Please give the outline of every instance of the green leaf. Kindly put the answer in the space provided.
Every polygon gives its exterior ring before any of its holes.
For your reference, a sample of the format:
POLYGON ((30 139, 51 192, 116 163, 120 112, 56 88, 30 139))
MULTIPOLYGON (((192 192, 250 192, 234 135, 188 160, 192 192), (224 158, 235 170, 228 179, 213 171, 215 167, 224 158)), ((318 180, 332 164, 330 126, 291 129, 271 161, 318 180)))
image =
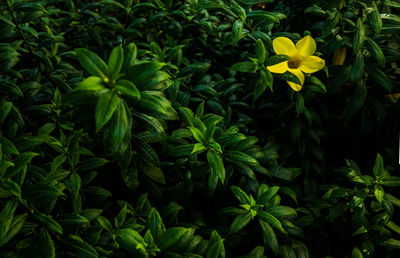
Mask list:
POLYGON ((223 184, 225 180, 225 169, 222 158, 221 157, 219 154, 212 150, 209 150, 207 153, 207 159, 211 169, 218 177, 221 181, 223 184))
POLYGON ((0 105, 0 125, 2 124, 10 112, 12 108, 13 105, 12 102, 1 100, 0 105))
POLYGON ((126 251, 132 254, 134 254, 137 252, 137 248, 140 244, 144 244, 144 240, 140 234, 136 231, 130 228, 126 228, 126 229, 119 230, 117 234, 116 239, 121 248, 126 251))
POLYGON ((183 120, 187 125, 192 126, 193 126, 194 113, 193 112, 191 109, 184 107, 180 107, 179 110, 181 114, 183 120))
POLYGON ((237 20, 233 23, 232 30, 232 41, 233 45, 236 45, 238 41, 239 41, 242 34, 243 26, 244 24, 242 20, 237 20))
POLYGON ((368 66, 366 66, 368 74, 376 83, 385 88, 387 92, 391 92, 391 91, 393 87, 392 83, 389 77, 383 72, 379 69, 374 66, 370 65, 368 66))
POLYGON ((127 203, 125 203, 118 214, 114 221, 116 229, 124 225, 128 212, 128 210, 127 203))
POLYGON ((75 51, 77 55, 78 60, 83 68, 91 75, 99 77, 103 79, 106 78, 107 70, 107 66, 104 62, 98 55, 91 51, 87 49, 81 48, 77 48, 79 49, 75 49, 75 51))
POLYGON ((14 49, 14 47, 6 43, 0 43, 0 73, 2 73, 8 70, 14 66, 19 60, 18 56, 19 56, 18 52, 14 49))
POLYGON ((101 226, 102 227, 109 232, 113 232, 113 228, 110 222, 106 217, 102 216, 98 216, 97 219, 97 221, 101 226))
POLYGON ((211 236, 209 241, 209 245, 207 253, 206 258, 225 257, 225 250, 223 242, 223 240, 217 232, 218 231, 212 231, 211 236))
POLYGON ((79 167, 78 165, 78 170, 81 171, 93 170, 104 165, 110 161, 103 158, 90 158, 80 163, 79 167))
POLYGON ((268 223, 261 220, 259 220, 263 233, 264 242, 271 248, 275 255, 277 255, 279 251, 279 247, 277 239, 275 234, 273 230, 269 224, 268 223))
POLYGON ((272 41, 267 33, 260 31, 254 31, 253 34, 256 39, 261 39, 266 46, 267 49, 272 49, 273 45, 272 47, 272 41))
POLYGON ((380 204, 381 202, 382 204, 383 198, 384 200, 384 195, 385 195, 383 187, 379 185, 374 185, 374 195, 380 204))
POLYGON ((14 160, 14 166, 8 169, 7 172, 6 177, 10 178, 18 174, 27 167, 27 165, 31 160, 33 158, 36 156, 40 155, 39 154, 31 152, 25 152, 21 154, 14 160))
POLYGON ((268 12, 260 10, 256 10, 247 13, 247 17, 256 20, 261 21, 266 24, 270 24, 272 23, 279 22, 279 18, 278 20, 275 16, 268 12))
POLYGON ((251 199, 243 190, 236 186, 231 186, 231 189, 234 194, 238 199, 241 204, 250 204, 251 206, 251 199))
POLYGON ((0 240, 1 246, 5 244, 5 237, 7 233, 10 229, 14 216, 15 211, 19 203, 15 200, 9 200, 3 207, 1 211, 0 212, 0 240))
POLYGON ((56 170, 65 162, 67 158, 65 154, 61 154, 57 156, 53 159, 53 160, 50 166, 50 171, 52 172, 56 170))
POLYGON ((271 90, 272 92, 273 87, 273 77, 270 71, 268 70, 263 69, 261 70, 260 71, 260 76, 256 83, 253 98, 254 101, 258 99, 268 86, 271 90))
POLYGON ((87 209, 80 212, 82 213, 79 213, 89 221, 91 221, 97 218, 103 211, 104 210, 98 209, 87 209))
POLYGON ((259 166, 259 162, 255 159, 247 154, 239 151, 235 151, 234 150, 230 151, 225 151, 224 155, 229 159, 236 161, 240 161, 248 164, 252 166, 259 166))
POLYGON ((258 195, 257 202, 258 204, 265 205, 271 200, 273 199, 278 192, 279 190, 279 186, 274 186, 270 188, 265 192, 263 193, 259 196, 258 195))
POLYGON ((114 0, 103 0, 98 3, 100 3, 106 5, 114 6, 123 10, 127 10, 127 8, 125 6, 118 2, 114 0))
POLYGON ((68 248, 68 252, 72 253, 76 257, 94 258, 98 258, 99 256, 96 250, 89 244, 83 240, 78 236, 74 235, 70 235, 67 240, 62 240, 63 244, 68 248))
POLYGON ((400 234, 400 226, 399 226, 391 220, 392 221, 389 221, 386 225, 386 226, 398 234, 400 234))
POLYGON ((392 204, 398 207, 400 207, 400 199, 397 198, 392 195, 391 195, 387 193, 384 194, 384 199, 388 201, 392 204))
POLYGON ((195 154, 193 153, 199 154, 199 152, 203 152, 202 151, 207 149, 207 147, 206 147, 201 143, 196 143, 196 145, 195 143, 192 151, 191 154, 195 154))
POLYGON ((295 252, 293 248, 287 245, 281 245, 280 248, 280 256, 283 258, 293 258, 297 257, 295 252))
POLYGON ((255 44, 255 52, 256 56, 258 59, 258 64, 262 66, 263 66, 264 63, 266 58, 266 50, 264 45, 261 39, 257 39, 256 43, 255 44))
POLYGON ((125 78, 133 83, 140 89, 141 89, 141 84, 148 79, 154 76, 161 68, 165 66, 165 63, 155 62, 141 62, 143 63, 136 64, 132 66, 127 69, 125 78))
POLYGON ((255 71, 257 67, 256 64, 255 64, 251 62, 241 62, 233 65, 231 65, 233 66, 229 69, 241 72, 253 72, 255 71))
POLYGON ((269 213, 275 217, 280 218, 294 218, 298 215, 297 214, 296 210, 290 207, 286 206, 274 206, 272 207, 266 208, 266 210, 265 211, 269 213))
POLYGON ((374 32, 374 34, 378 34, 381 32, 382 28, 382 20, 378 9, 375 2, 373 0, 372 3, 372 11, 368 13, 367 18, 374 32))
POLYGON ((373 40, 371 38, 367 37, 366 39, 367 47, 368 50, 371 54, 376 60, 378 62, 379 66, 384 67, 385 65, 385 57, 381 49, 377 43, 373 40))
POLYGON ((214 121, 210 123, 207 127, 205 134, 204 133, 205 142, 208 142, 212 140, 213 138, 216 127, 216 124, 220 122, 218 121, 214 121))
POLYGON ((148 112, 155 117, 167 120, 175 120, 179 117, 178 116, 176 112, 172 107, 171 104, 168 99, 166 99, 162 93, 154 91, 144 91, 142 92, 141 93, 141 100, 142 101, 133 103, 134 104, 148 112))
POLYGON ((396 249, 400 249, 400 240, 395 239, 391 238, 388 239, 383 241, 379 243, 380 245, 390 248, 396 249))
POLYGON ((287 71, 288 72, 286 72, 282 74, 275 74, 273 75, 283 80, 292 82, 297 84, 301 84, 301 83, 298 77, 292 73, 291 73, 287 71))
POLYGON ((141 171, 147 176, 153 180, 160 183, 165 184, 165 177, 161 169, 158 167, 150 165, 146 165, 146 166, 141 167, 141 171))
POLYGON ((361 51, 357 53, 352 66, 350 75, 350 79, 352 83, 356 83, 360 81, 362 77, 364 70, 364 60, 361 51))
MULTIPOLYGON (((17 197, 21 198, 21 190, 19 185, 10 179, 8 179, 0 183, 0 188, 1 190, 9 193, 17 197)), ((10 164, 5 163, 8 165, 10 164)))
POLYGON ((230 227, 230 229, 232 232, 236 232, 243 228, 244 227, 251 221, 252 217, 252 216, 251 212, 247 212, 242 214, 241 214, 235 218, 230 227))
POLYGON ((388 176, 386 177, 385 177, 380 180, 380 184, 384 185, 385 186, 400 186, 400 177, 392 176, 388 176))
POLYGON ((26 219, 27 215, 26 213, 22 214, 21 214, 14 217, 12 222, 10 226, 8 231, 4 237, 0 242, 0 247, 1 247, 9 242, 21 229, 26 219))
POLYGON ((360 51, 363 46, 366 35, 365 37, 365 28, 363 22, 361 18, 358 18, 357 21, 356 26, 356 30, 354 34, 353 45, 353 53, 359 53, 360 51))
POLYGON ((349 203, 349 207, 351 208, 355 208, 360 206, 364 201, 367 196, 368 189, 361 189, 363 190, 359 190, 353 197, 349 203))
POLYGON ((266 256, 264 254, 265 251, 263 246, 256 246, 250 253, 245 256, 241 257, 244 258, 266 258, 266 256))
POLYGON ((151 234, 156 242, 158 241, 158 239, 162 232, 164 232, 166 229, 160 216, 160 215, 157 210, 153 207, 150 212, 149 216, 147 220, 147 228, 150 230, 151 234))
POLYGON ((315 85, 319 86, 320 89, 321 87, 322 92, 326 92, 326 88, 324 83, 321 80, 314 76, 310 76, 309 79, 310 83, 314 84, 315 85))
POLYGON ((103 79, 99 77, 95 76, 90 76, 80 83, 78 85, 74 90, 77 91, 99 91, 105 88, 104 84, 103 83, 103 79))
POLYGON ((351 258, 363 258, 363 255, 361 251, 356 247, 352 250, 351 258))
POLYGON ((110 77, 111 78, 116 78, 117 76, 120 72, 121 71, 124 60, 124 52, 121 44, 112 50, 108 60, 108 69, 107 73, 110 77))
POLYGON ((63 229, 60 224, 55 221, 51 216, 40 213, 36 213, 32 215, 35 219, 45 226, 50 230, 55 233, 61 235, 63 234, 63 229))
POLYGON ((197 128, 193 126, 188 126, 189 130, 191 131, 193 136, 198 142, 203 143, 205 142, 205 138, 202 132, 197 128))
POLYGON ((373 173, 375 177, 379 177, 386 174, 386 171, 384 167, 383 160, 380 154, 378 153, 376 157, 376 158, 373 169, 373 173))
POLYGON ((330 13, 323 26, 322 31, 322 36, 325 38, 332 34, 332 30, 335 28, 339 21, 340 16, 340 12, 335 9, 334 11, 330 13))
POLYGON ((304 100, 303 95, 299 92, 297 92, 296 95, 296 111, 298 114, 303 113, 304 107, 304 100))
POLYGON ((57 217, 57 221, 63 228, 66 231, 75 230, 84 227, 84 226, 89 224, 89 220, 83 216, 76 214, 71 214, 65 213, 57 217))
POLYGON ((47 258, 56 258, 54 242, 48 232, 45 228, 41 228, 39 235, 40 243, 40 248, 42 255, 42 257, 47 258))
POLYGON ((124 72, 134 65, 135 65, 137 54, 137 47, 135 43, 131 42, 127 47, 125 54, 126 53, 124 60, 123 69, 124 72))
POLYGON ((133 83, 127 80, 121 79, 119 80, 118 80, 114 86, 114 88, 118 91, 124 96, 133 100, 140 100, 140 92, 133 83))
POLYGON ((23 193, 26 199, 33 203, 34 203, 37 208, 41 207, 47 204, 57 200, 60 196, 64 195, 60 189, 48 184, 44 183, 38 183, 28 187, 23 193))
POLYGON ((192 74, 202 74, 206 73, 209 69, 211 65, 210 63, 193 63, 189 65, 182 69, 178 75, 180 77, 184 77, 188 76, 192 74))
POLYGON ((291 244, 297 255, 297 257, 301 257, 308 258, 310 257, 309 251, 307 247, 304 243, 300 241, 295 240, 291 242, 291 244))
POLYGON ((286 232, 283 228, 281 222, 274 216, 271 213, 261 210, 257 213, 258 218, 263 221, 266 222, 279 230, 283 233, 287 233, 286 232))
POLYGON ((177 243, 178 241, 186 232, 190 231, 194 230, 193 229, 181 227, 174 227, 167 229, 168 230, 162 232, 159 237, 157 244, 161 249, 166 249, 177 243))
POLYGON ((98 101, 96 105, 95 113, 96 127, 96 132, 100 131, 105 124, 110 120, 119 103, 120 103, 120 100, 117 93, 113 91, 107 91, 99 97, 98 101))
POLYGON ((109 137, 113 146, 114 150, 118 150, 118 149, 120 145, 123 141, 128 129, 128 116, 126 110, 126 105, 123 101, 119 101, 118 105, 113 114, 110 125, 111 134, 106 136, 109 137))
POLYGON ((2 145, 3 151, 4 152, 8 154, 18 155, 19 153, 19 152, 15 146, 11 141, 4 137, 0 135, 0 144, 2 145))

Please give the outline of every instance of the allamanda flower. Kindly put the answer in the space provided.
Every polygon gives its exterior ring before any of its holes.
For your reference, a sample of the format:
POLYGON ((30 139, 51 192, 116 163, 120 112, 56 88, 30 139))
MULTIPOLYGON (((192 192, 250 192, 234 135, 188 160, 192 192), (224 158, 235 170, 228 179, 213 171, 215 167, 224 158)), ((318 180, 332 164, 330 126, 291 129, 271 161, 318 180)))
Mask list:
POLYGON ((316 44, 314 39, 310 36, 306 36, 299 40, 295 45, 289 38, 283 37, 279 37, 273 40, 273 48, 275 53, 289 56, 291 58, 288 60, 271 66, 267 66, 268 70, 274 73, 284 73, 288 71, 297 76, 301 83, 302 84, 298 84, 288 81, 289 86, 296 91, 300 91, 304 83, 305 78, 304 73, 313 73, 318 71, 322 69, 325 65, 325 61, 317 56, 313 56, 316 50, 316 44))

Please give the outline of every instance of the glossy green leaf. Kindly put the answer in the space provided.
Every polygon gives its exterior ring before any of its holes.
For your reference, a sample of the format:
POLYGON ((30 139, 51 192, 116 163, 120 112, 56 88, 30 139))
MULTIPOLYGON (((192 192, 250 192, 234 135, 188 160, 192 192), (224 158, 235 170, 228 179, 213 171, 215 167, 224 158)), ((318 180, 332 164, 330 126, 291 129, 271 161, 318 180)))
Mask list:
POLYGON ((107 91, 99 97, 98 101, 96 105, 95 113, 96 127, 96 132, 100 131, 105 124, 110 120, 114 112, 117 108, 119 103, 120 103, 120 99, 115 91, 107 91))
POLYGON ((233 23, 232 28, 232 41, 233 45, 236 45, 240 39, 242 34, 243 26, 244 24, 242 20, 237 20, 233 23))
POLYGON ((104 62, 98 55, 91 51, 87 49, 81 48, 77 48, 79 49, 75 49, 75 51, 77 55, 78 60, 81 65, 90 75, 99 77, 103 79, 106 78, 107 70, 107 66, 104 62))
POLYGON ((126 97, 133 100, 140 100, 140 92, 133 83, 127 80, 119 79, 121 80, 118 80, 114 86, 114 87, 117 91, 121 92, 122 96, 126 97))
POLYGON ((279 247, 277 239, 275 234, 273 230, 269 224, 268 223, 261 220, 259 220, 259 221, 263 234, 264 241, 271 250, 276 254, 278 253, 279 247))
POLYGON ((95 76, 90 76, 80 83, 78 85, 74 90, 77 91, 98 91, 104 89, 105 87, 103 83, 103 79, 99 77, 95 76))
POLYGON ((230 227, 230 229, 232 232, 236 232, 243 228, 244 227, 251 221, 252 217, 251 212, 247 212, 243 214, 241 214, 235 218, 230 227))
POLYGON ((109 57, 107 66, 108 70, 107 73, 108 74, 110 78, 115 78, 119 73, 121 71, 124 60, 124 52, 121 44, 112 50, 109 57))
POLYGON ((254 63, 250 62, 241 62, 233 65, 232 66, 230 69, 241 72, 254 72, 256 68, 256 65, 254 63))
POLYGON ((378 62, 379 66, 384 67, 385 65, 385 57, 381 49, 377 43, 373 40, 367 36, 366 41, 367 48, 371 54, 376 60, 378 62))
POLYGON ((212 150, 209 150, 207 153, 207 159, 211 169, 218 177, 221 181, 223 183, 224 183, 226 174, 224 164, 222 158, 219 154, 212 150))
POLYGON ((365 28, 363 22, 361 18, 358 18, 357 21, 356 26, 356 30, 354 34, 353 45, 353 51, 354 53, 358 53, 360 52, 365 40, 365 28))

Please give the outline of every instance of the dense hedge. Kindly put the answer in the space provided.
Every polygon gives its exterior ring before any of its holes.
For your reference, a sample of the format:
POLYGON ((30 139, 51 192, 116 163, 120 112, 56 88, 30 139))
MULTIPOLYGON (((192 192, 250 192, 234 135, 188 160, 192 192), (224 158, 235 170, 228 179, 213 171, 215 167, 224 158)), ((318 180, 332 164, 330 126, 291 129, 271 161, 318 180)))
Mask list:
POLYGON ((394 0, 319 0, 315 1, 275 0, 144 0, 60 1, 0 0, 0 257, 327 257, 398 257, 400 247, 398 137, 400 130, 400 77, 400 4, 394 0))

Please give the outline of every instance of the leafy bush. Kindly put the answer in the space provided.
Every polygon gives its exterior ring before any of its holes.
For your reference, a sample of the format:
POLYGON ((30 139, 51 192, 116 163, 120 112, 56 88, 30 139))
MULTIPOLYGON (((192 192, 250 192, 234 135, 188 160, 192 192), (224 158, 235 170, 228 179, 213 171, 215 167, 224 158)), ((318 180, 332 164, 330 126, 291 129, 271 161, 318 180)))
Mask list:
POLYGON ((0 257, 227 257, 398 257, 400 245, 400 228, 398 218, 400 177, 398 173, 399 93, 400 28, 399 3, 392 0, 278 1, 226 0, 144 0, 60 1, 0 0, 0 257))

